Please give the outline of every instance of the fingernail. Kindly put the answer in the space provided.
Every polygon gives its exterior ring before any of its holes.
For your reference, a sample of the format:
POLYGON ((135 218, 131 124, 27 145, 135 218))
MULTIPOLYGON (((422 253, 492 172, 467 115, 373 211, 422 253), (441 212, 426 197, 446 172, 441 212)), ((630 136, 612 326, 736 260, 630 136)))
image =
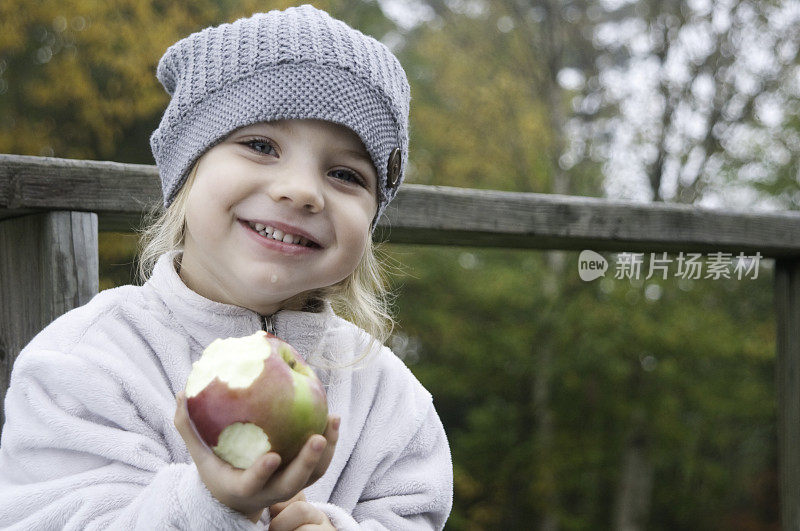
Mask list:
POLYGON ((322 451, 325 445, 325 441, 323 440, 317 439, 312 442, 312 449, 315 451, 322 451))
POLYGON ((339 417, 335 417, 332 422, 332 426, 334 430, 338 430, 341 422, 341 418, 339 417))

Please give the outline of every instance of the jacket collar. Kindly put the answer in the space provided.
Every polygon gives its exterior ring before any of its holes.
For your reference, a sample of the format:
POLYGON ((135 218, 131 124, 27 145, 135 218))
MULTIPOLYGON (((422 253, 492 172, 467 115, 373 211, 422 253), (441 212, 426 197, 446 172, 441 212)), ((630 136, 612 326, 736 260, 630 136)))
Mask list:
MULTIPOLYGON (((149 279, 144 287, 152 289, 163 302, 173 319, 175 325, 183 328, 187 334, 195 339, 204 350, 214 339, 251 335, 262 328, 262 317, 259 313, 244 307, 213 301, 202 296, 189 288, 181 279, 176 268, 176 262, 182 254, 182 250, 173 250, 160 256, 149 279)), ((318 353, 328 325, 335 316, 329 302, 325 302, 321 312, 317 313, 304 311, 282 310, 270 316, 276 335, 293 346, 307 359, 318 353)))

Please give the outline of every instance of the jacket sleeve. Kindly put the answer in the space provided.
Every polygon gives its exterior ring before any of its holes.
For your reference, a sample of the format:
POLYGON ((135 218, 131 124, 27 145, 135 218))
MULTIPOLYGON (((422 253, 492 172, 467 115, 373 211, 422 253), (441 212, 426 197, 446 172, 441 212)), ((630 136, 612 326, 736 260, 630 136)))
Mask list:
POLYGON ((0 446, 0 528, 7 529, 194 529, 264 529, 264 523, 254 524, 243 515, 218 502, 207 490, 191 460, 183 462, 169 444, 177 433, 171 423, 175 400, 163 379, 145 378, 154 367, 142 370, 133 363, 120 367, 119 354, 96 352, 88 356, 45 350, 23 350, 15 365, 5 403, 6 418, 0 446))
POLYGON ((420 425, 408 442, 394 458, 383 457, 374 478, 367 486, 351 514, 335 504, 312 502, 317 508, 324 511, 338 531, 373 530, 442 530, 450 512, 453 498, 453 474, 451 454, 443 426, 431 401, 420 425))
POLYGON ((356 476, 365 478, 364 486, 354 507, 344 508, 336 504, 335 497, 328 503, 311 502, 324 512, 338 530, 438 530, 443 528, 452 507, 453 497, 453 467, 447 437, 430 395, 412 376, 405 366, 395 359, 395 364, 386 372, 395 376, 407 372, 408 379, 392 378, 393 384, 380 386, 369 408, 369 413, 363 428, 359 454, 350 456, 351 465, 362 469, 356 476), (397 386, 395 382, 404 380, 407 386, 397 386))

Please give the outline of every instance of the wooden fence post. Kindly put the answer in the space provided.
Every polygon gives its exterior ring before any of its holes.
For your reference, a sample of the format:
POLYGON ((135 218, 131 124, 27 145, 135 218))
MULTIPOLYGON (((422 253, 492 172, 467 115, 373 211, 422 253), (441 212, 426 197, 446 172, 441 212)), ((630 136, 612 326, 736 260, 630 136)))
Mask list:
POLYGON ((47 213, 35 214, 0 220, 0 428, 4 422, 4 400, 13 364, 20 350, 43 328, 64 313, 89 301, 99 291, 98 219, 95 213, 67 211, 52 211, 47 213))
POLYGON ((800 530, 800 259, 794 258, 788 259, 776 259, 775 276, 775 303, 777 327, 777 358, 776 367, 778 438, 778 464, 781 516, 781 528, 785 530, 800 530))

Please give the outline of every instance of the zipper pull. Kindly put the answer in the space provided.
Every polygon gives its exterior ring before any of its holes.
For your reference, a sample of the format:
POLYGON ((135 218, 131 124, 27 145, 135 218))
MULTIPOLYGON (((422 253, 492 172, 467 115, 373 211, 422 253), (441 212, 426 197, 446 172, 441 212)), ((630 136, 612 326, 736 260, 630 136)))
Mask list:
POLYGON ((262 325, 262 330, 263 330, 274 336, 275 335, 275 329, 273 316, 265 316, 261 315, 262 325))

